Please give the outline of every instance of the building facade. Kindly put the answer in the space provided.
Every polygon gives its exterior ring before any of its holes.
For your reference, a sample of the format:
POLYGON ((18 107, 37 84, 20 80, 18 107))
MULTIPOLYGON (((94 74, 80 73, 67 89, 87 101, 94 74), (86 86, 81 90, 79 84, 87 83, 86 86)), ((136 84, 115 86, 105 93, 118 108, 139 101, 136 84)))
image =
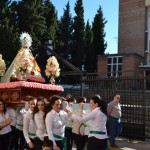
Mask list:
POLYGON ((136 76, 134 75, 146 76, 150 75, 150 22, 150 0, 119 0, 119 10, 118 41, 118 54, 114 54, 101 56, 102 55, 98 56, 98 74, 101 76, 116 76, 114 77, 121 76, 136 76))

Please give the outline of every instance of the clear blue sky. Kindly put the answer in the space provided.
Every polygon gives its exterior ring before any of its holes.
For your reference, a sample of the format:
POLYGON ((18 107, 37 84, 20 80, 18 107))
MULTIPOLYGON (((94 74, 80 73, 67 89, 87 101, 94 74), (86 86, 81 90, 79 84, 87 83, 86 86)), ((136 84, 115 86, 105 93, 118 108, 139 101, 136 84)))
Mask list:
MULTIPOLYGON (((85 23, 86 23, 89 18, 89 20, 91 24, 93 20, 96 13, 100 5, 102 7, 104 18, 108 21, 105 27, 105 30, 106 34, 105 41, 107 41, 108 46, 105 52, 108 53, 112 54, 117 53, 118 49, 118 12, 119 0, 83 0, 84 13, 85 23)), ((64 11, 63 9, 64 9, 68 1, 68 0, 51 0, 51 1, 55 7, 58 13, 58 17, 62 16, 64 11)), ((74 8, 76 1, 77 0, 69 0, 70 3, 70 8, 72 16, 72 17, 75 15, 74 8)))

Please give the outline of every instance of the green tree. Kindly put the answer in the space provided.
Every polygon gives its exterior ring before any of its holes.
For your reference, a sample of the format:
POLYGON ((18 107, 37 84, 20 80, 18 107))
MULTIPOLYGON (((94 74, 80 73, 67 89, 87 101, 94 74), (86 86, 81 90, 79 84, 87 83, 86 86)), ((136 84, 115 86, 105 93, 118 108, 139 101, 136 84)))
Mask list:
POLYGON ((44 16, 46 20, 46 32, 44 34, 44 38, 45 42, 47 41, 48 43, 48 40, 53 40, 54 44, 52 45, 55 47, 56 38, 56 34, 58 29, 57 14, 54 6, 49 0, 44 0, 44 9, 45 7, 44 12, 44 16))
POLYGON ((75 8, 74 8, 76 15, 74 18, 74 30, 73 37, 72 56, 72 61, 74 65, 82 70, 83 70, 84 58, 84 45, 85 41, 84 43, 85 30, 84 15, 84 11, 83 4, 82 0, 77 0, 76 5, 75 3, 75 8))
POLYGON ((85 70, 88 72, 93 72, 93 63, 95 60, 95 58, 93 56, 92 41, 93 43, 93 33, 91 29, 91 27, 89 23, 89 21, 88 19, 85 29, 85 64, 84 62, 85 70))
POLYGON ((1 52, 7 65, 9 65, 14 58, 18 50, 19 46, 19 41, 18 37, 19 37, 17 24, 16 23, 16 13, 15 8, 16 4, 15 2, 11 4, 9 0, 1 0, 0 3, 0 35, 0 54, 1 52))
POLYGON ((103 12, 101 7, 100 5, 98 11, 97 9, 97 14, 95 15, 94 20, 92 25, 93 37, 93 50, 95 54, 94 53, 95 60, 94 67, 96 68, 94 68, 96 72, 97 62, 97 56, 99 55, 103 55, 107 46, 107 42, 106 44, 104 37, 105 39, 106 34, 104 30, 105 26, 105 25, 107 22, 103 16, 103 12))
POLYGON ((94 20, 92 25, 93 37, 93 46, 92 44, 93 50, 95 61, 94 60, 93 65, 94 73, 97 69, 97 63, 98 55, 103 55, 107 46, 107 42, 106 44, 105 39, 106 34, 104 30, 105 26, 105 25, 107 22, 103 16, 103 12, 101 7, 100 5, 98 11, 97 9, 97 14, 95 15, 94 20))
POLYGON ((60 35, 61 33, 60 37, 63 44, 62 49, 61 47, 61 51, 63 58, 64 58, 69 61, 71 61, 71 51, 72 41, 73 25, 73 20, 70 13, 70 6, 69 1, 66 6, 66 9, 64 9, 64 13, 60 20, 59 29, 60 27, 60 35))
POLYGON ((18 3, 18 16, 19 32, 27 32, 31 35, 33 40, 33 44, 32 44, 34 48, 38 48, 42 43, 41 42, 43 38, 43 36, 46 31, 46 22, 44 16, 44 9, 43 0, 33 0, 35 1, 27 0, 23 0, 18 3))

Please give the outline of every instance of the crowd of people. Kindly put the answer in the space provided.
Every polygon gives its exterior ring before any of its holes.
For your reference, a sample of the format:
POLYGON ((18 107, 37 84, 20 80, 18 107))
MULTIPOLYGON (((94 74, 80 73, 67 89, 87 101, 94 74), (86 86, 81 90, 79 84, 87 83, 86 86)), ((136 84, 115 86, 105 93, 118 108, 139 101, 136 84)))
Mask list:
POLYGON ((89 102, 90 108, 86 109, 83 107, 87 100, 84 96, 77 99, 73 98, 69 93, 65 98, 57 95, 52 96, 48 101, 43 97, 37 98, 30 96, 28 102, 28 107, 22 108, 12 108, 1 100, 0 101, 0 147, 3 150, 61 150, 72 150, 73 142, 78 150, 105 150, 108 148, 108 138, 110 143, 110 146, 117 147, 115 142, 115 138, 120 134, 121 130, 121 109, 119 101, 121 96, 118 93, 114 95, 114 99, 107 105, 106 101, 101 99, 100 95, 95 95, 91 98, 89 102), (106 124, 108 121, 109 127, 109 138, 108 137, 106 124), (74 109, 73 104, 77 104, 79 107, 78 109, 74 109))

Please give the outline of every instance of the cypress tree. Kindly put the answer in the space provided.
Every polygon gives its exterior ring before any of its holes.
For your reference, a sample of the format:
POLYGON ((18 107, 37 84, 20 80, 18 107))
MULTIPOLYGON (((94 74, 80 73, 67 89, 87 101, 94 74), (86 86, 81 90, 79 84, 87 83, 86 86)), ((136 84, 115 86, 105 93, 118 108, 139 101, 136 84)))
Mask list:
MULTIPOLYGON (((44 16, 46 20, 46 31, 44 35, 45 41, 45 42, 49 40, 53 40, 53 43, 57 42, 56 41, 56 35, 58 28, 57 15, 54 5, 48 0, 44 0, 44 8, 45 6, 44 11, 44 16)), ((52 45, 55 46, 55 44, 52 45)))
POLYGON ((85 30, 84 17, 84 13, 83 4, 82 0, 77 0, 76 5, 75 3, 75 8, 74 8, 76 15, 74 18, 74 30, 73 37, 72 56, 72 60, 74 65, 82 70, 83 70, 84 56, 84 45, 85 41, 84 43, 85 30))
POLYGON ((95 54, 94 53, 95 61, 96 59, 94 66, 96 71, 97 65, 97 56, 99 55, 103 55, 107 46, 107 42, 106 44, 104 37, 105 39, 106 34, 104 30, 105 26, 105 25, 107 22, 103 16, 103 14, 101 6, 100 5, 98 11, 97 9, 97 14, 95 15, 94 20, 92 25, 93 37, 93 50, 95 54))
POLYGON ((69 1, 66 6, 66 9, 64 9, 64 13, 60 20, 60 27, 59 25, 61 36, 61 40, 63 44, 61 51, 63 58, 64 58, 69 61, 71 62, 71 50, 72 40, 73 24, 73 20, 70 13, 70 6, 69 1))
POLYGON ((88 72, 93 72, 94 71, 93 68, 93 63, 95 60, 95 58, 93 56, 92 41, 93 43, 93 33, 91 29, 91 27, 89 23, 89 21, 88 19, 85 29, 85 64, 84 62, 85 70, 88 72))

